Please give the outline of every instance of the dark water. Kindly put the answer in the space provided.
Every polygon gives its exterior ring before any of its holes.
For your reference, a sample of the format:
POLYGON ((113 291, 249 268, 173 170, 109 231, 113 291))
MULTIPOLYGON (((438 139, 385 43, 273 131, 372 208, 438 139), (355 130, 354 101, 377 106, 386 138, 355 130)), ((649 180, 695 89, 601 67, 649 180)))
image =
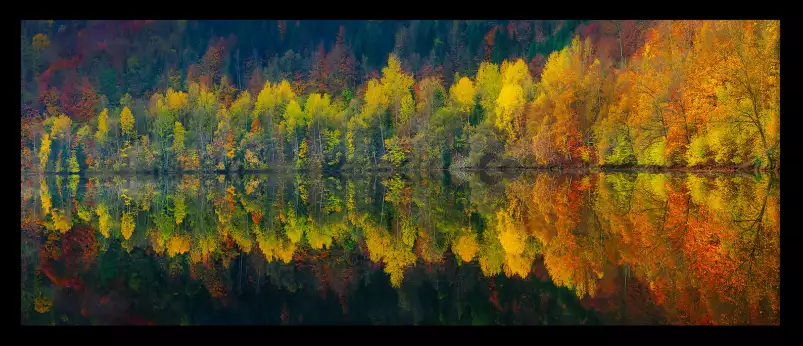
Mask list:
POLYGON ((383 174, 354 176, 276 175, 228 176, 206 175, 161 176, 22 177, 21 205, 21 320, 23 324, 472 324, 779 324, 780 236, 780 181, 765 176, 623 173, 574 174, 433 173, 428 175, 383 174))

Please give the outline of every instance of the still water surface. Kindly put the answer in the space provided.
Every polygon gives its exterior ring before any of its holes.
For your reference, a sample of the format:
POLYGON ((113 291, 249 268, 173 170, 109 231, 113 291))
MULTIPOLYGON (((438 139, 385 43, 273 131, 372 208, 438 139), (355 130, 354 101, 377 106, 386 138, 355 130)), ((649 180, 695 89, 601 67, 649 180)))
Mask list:
POLYGON ((23 324, 463 324, 557 325, 562 324, 779 324, 780 248, 780 183, 769 176, 629 173, 619 172, 584 174, 522 173, 437 173, 427 174, 367 174, 354 176, 287 175, 79 176, 23 176, 21 190, 21 320, 23 324))

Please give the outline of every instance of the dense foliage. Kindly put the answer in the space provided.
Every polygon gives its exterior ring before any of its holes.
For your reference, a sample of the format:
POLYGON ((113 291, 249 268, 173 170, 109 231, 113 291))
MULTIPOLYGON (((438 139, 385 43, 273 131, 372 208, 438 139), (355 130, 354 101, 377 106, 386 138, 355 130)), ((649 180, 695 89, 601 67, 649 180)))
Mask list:
POLYGON ((381 168, 433 168, 628 165, 672 167, 739 166, 778 170, 780 147, 780 34, 778 21, 594 21, 588 22, 516 21, 502 22, 474 21, 236 22, 156 21, 22 22, 22 114, 21 163, 25 169, 53 172, 295 169, 326 170, 381 168))
POLYGON ((22 316, 29 323, 137 323, 145 319, 155 323, 279 323, 279 318, 289 323, 472 323, 579 324, 599 314, 600 323, 741 324, 779 324, 780 312, 780 182, 765 175, 732 175, 600 173, 585 175, 539 174, 514 176, 480 173, 444 174, 421 176, 375 174, 352 177, 313 175, 191 175, 130 178, 110 177, 48 176, 22 180, 22 316))

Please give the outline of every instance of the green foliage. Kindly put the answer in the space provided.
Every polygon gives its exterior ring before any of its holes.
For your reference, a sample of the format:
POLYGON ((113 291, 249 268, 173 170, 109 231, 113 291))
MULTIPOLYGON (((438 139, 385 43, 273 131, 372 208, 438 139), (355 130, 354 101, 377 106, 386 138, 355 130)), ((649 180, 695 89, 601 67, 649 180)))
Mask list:
POLYGON ((699 165, 704 165, 708 161, 710 156, 707 142, 705 137, 700 136, 696 136, 691 139, 691 143, 689 149, 686 154, 687 165, 691 167, 699 165))
POLYGON ((607 155, 604 159, 604 163, 614 165, 626 165, 633 164, 636 162, 632 144, 627 137, 625 133, 620 132, 617 137, 615 146, 610 155, 607 155))
POLYGON ((71 151, 71 155, 69 163, 69 172, 72 173, 77 173, 81 170, 80 169, 76 156, 75 150, 71 151))
POLYGON ((342 92, 342 96, 344 99, 346 103, 350 103, 354 96, 353 93, 349 90, 343 90, 342 92))
POLYGON ((40 170, 42 171, 46 170, 47 163, 51 152, 51 141, 48 134, 46 132, 42 137, 42 141, 40 147, 38 155, 40 161, 39 164, 40 170))
POLYGON ((324 157, 329 159, 325 162, 332 168, 338 167, 340 162, 343 157, 343 152, 341 148, 341 133, 339 129, 331 130, 325 128, 322 132, 324 143, 324 157))
POLYGON ((411 148, 409 144, 406 140, 401 140, 397 137, 393 137, 393 138, 385 140, 385 144, 386 152, 383 156, 382 159, 390 163, 396 167, 399 167, 403 165, 407 162, 409 154, 411 153, 411 148))
POLYGON ((100 72, 99 77, 100 90, 103 95, 105 95, 110 103, 114 104, 118 103, 119 97, 120 98, 118 85, 116 77, 116 72, 111 68, 105 68, 100 72))
POLYGON ((665 158, 666 140, 662 139, 647 147, 644 151, 642 155, 638 158, 638 162, 640 165, 655 166, 664 166, 666 162, 665 158))
POLYGON ((172 148, 176 153, 180 153, 184 150, 185 130, 181 122, 176 121, 174 125, 173 134, 173 144, 172 148))
MULTIPOLYGON (((224 35, 227 25, 212 30, 226 39, 208 41, 209 23, 201 21, 163 25, 129 23, 138 30, 147 25, 148 35, 98 38, 100 54, 93 59, 63 59, 59 52, 81 50, 69 37, 81 35, 81 21, 62 25, 60 35, 45 34, 39 24, 23 22, 23 150, 23 166, 45 170, 54 155, 54 169, 156 169, 169 172, 187 165, 203 171, 262 168, 291 169, 365 169, 387 165, 399 168, 465 168, 483 166, 553 167, 607 165, 689 166, 738 165, 777 169, 780 151, 779 30, 778 21, 725 21, 718 23, 679 21, 648 22, 592 21, 583 24, 584 40, 575 34, 578 21, 450 22, 351 23, 331 33, 337 42, 302 58, 301 40, 319 23, 303 22, 252 27, 247 24, 233 36, 224 35), (265 40, 249 40, 248 54, 230 39, 258 31, 265 40), (395 40, 377 40, 394 32, 395 40), (275 51, 274 40, 287 52, 275 51), (149 49, 124 49, 128 45, 149 49), (351 30, 366 25, 367 31, 351 30)), ((336 26, 312 30, 325 33, 336 26)), ((76 56, 96 56, 80 51, 76 56)))

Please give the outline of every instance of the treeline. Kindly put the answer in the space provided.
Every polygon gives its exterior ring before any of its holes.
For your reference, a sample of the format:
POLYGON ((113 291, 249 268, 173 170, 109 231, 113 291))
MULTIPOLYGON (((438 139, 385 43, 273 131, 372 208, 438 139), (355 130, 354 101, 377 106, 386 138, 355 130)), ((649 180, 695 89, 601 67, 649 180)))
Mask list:
MULTIPOLYGON (((113 171, 216 171, 280 169, 330 170, 380 168, 423 169, 485 167, 572 167, 596 165, 678 167, 746 167, 779 170, 780 73, 778 21, 662 21, 642 30, 645 42, 626 57, 619 39, 619 58, 614 60, 605 40, 575 37, 567 47, 551 53, 537 74, 523 59, 503 60, 501 64, 482 62, 475 74, 456 74, 448 84, 439 74, 413 75, 394 51, 380 74, 357 89, 328 90, 325 82, 312 90, 307 82, 283 79, 268 80, 258 88, 237 88, 225 74, 219 77, 219 55, 204 56, 203 68, 189 68, 185 91, 171 88, 143 99, 124 94, 117 103, 95 102, 98 95, 86 90, 81 104, 106 104, 90 116, 65 115, 57 102, 46 103, 43 116, 23 120, 22 166, 48 172, 113 171)), ((321 77, 332 72, 321 68, 321 77)))
POLYGON ((79 21, 42 20, 21 22, 22 83, 23 113, 39 112, 45 98, 55 92, 64 104, 65 112, 81 113, 87 109, 78 102, 84 87, 106 97, 108 103, 116 104, 127 91, 135 98, 146 98, 158 90, 187 90, 190 80, 201 77, 215 84, 225 75, 239 89, 248 88, 255 95, 266 80, 277 81, 287 79, 304 88, 304 95, 324 87, 330 94, 339 94, 343 89, 354 90, 376 74, 385 64, 390 53, 397 54, 405 70, 421 75, 440 74, 450 84, 455 73, 472 74, 483 60, 500 64, 504 59, 523 58, 535 72, 542 67, 548 54, 565 46, 575 33, 600 37, 622 36, 625 54, 629 54, 639 38, 635 34, 639 21, 610 22, 543 20, 489 21, 485 20, 455 21, 411 20, 314 21, 258 20, 227 21, 163 20, 115 20, 79 21))

